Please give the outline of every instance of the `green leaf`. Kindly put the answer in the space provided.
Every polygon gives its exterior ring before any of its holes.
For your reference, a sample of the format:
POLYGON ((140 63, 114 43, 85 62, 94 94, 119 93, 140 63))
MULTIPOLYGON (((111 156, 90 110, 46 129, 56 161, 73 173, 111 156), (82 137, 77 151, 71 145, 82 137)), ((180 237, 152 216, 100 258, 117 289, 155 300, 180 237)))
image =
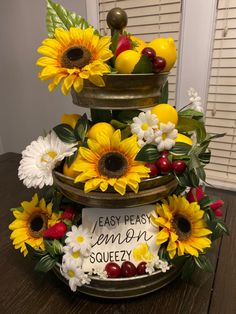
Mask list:
POLYGON ((122 140, 126 138, 127 138, 132 135, 130 126, 128 125, 127 127, 121 130, 121 138, 122 140))
POLYGON ((49 255, 46 255, 42 257, 36 265, 35 267, 35 271, 46 272, 47 272, 53 268, 56 264, 57 263, 57 259, 55 259, 49 255))
POLYGON ((168 93, 169 95, 168 88, 168 82, 167 80, 163 87, 161 91, 161 95, 159 101, 159 103, 166 104, 168 103, 168 93))
POLYGON ((28 253, 28 256, 33 259, 38 259, 46 255, 47 253, 44 251, 40 251, 42 250, 35 249, 27 243, 25 243, 28 253))
POLYGON ((190 171, 189 173, 189 177, 191 184, 190 186, 197 187, 199 184, 199 178, 196 174, 195 171, 190 171))
POLYGON ((187 155, 192 148, 192 146, 182 142, 176 142, 174 147, 170 150, 171 154, 176 155, 187 155))
MULTIPOLYGON (((74 134, 74 130, 73 129, 70 125, 66 124, 60 124, 56 126, 53 129, 57 135, 61 140, 62 141, 66 143, 76 143, 77 140, 74 134)), ((81 120, 80 118, 79 122, 81 120)))
POLYGON ((196 268, 196 265, 192 257, 188 257, 188 258, 185 263, 182 269, 181 279, 182 278, 184 280, 188 280, 192 275, 196 268))
POLYGON ((190 158, 189 164, 188 166, 189 170, 195 169, 200 167, 201 165, 197 155, 193 153, 191 155, 191 160, 190 158))
POLYGON ((210 135, 212 134, 207 134, 205 139, 204 140, 201 144, 201 146, 203 146, 207 143, 208 143, 212 140, 218 138, 224 137, 226 134, 227 133, 220 133, 222 134, 218 134, 210 135))
POLYGON ((160 154, 158 151, 156 146, 151 144, 145 144, 147 145, 143 146, 137 155, 135 159, 135 160, 147 162, 151 163, 156 161, 159 158, 160 154))
POLYGON ((207 196, 204 196, 199 202, 198 200, 198 204, 199 204, 201 209, 208 207, 212 202, 209 197, 210 196, 205 195, 207 196))
POLYGON ((205 182, 206 178, 206 176, 205 171, 203 166, 201 166, 199 167, 194 169, 195 171, 195 173, 201 180, 205 182))
POLYGON ((192 109, 186 109, 182 111, 177 112, 179 113, 177 114, 182 117, 191 118, 189 119, 194 118, 201 118, 203 117, 203 113, 196 111, 192 109))
POLYGON ((210 151, 208 152, 200 153, 198 157, 199 157, 200 162, 205 163, 203 164, 208 164, 210 161, 211 156, 211 152, 210 151))
POLYGON ((204 134, 206 134, 205 128, 203 123, 197 120, 188 118, 186 117, 182 117, 180 114, 178 117, 178 123, 176 127, 178 129, 179 133, 183 133, 187 132, 196 131, 198 139, 200 139, 200 137, 203 137, 204 139, 204 134))
POLYGON ((191 186, 191 182, 188 175, 186 171, 180 175, 177 175, 174 173, 179 185, 182 187, 184 187, 191 186))
POLYGON ((24 208, 20 206, 19 207, 13 208, 10 209, 11 212, 16 211, 23 212, 24 210, 24 208))
POLYGON ((66 163, 69 168, 75 160, 78 155, 78 150, 76 150, 71 156, 67 157, 66 158, 66 163))
POLYGON ((196 129, 197 141, 199 143, 201 143, 206 137, 206 131, 205 127, 203 123, 199 121, 199 128, 196 129))
POLYGON ((86 116, 87 115, 83 115, 78 121, 75 127, 74 132, 75 136, 77 140, 82 140, 80 141, 84 142, 89 126, 89 122, 86 116))
POLYGON ((124 123, 132 124, 131 123, 133 122, 133 118, 138 116, 142 111, 141 110, 137 110, 133 109, 135 110, 125 110, 119 111, 119 113, 117 115, 117 120, 122 121, 124 123))
POLYGON ((111 50, 114 55, 118 44, 118 43, 120 32, 118 30, 114 30, 113 37, 112 35, 110 49, 111 50))
POLYGON ((163 260, 168 261, 169 259, 169 255, 168 253, 165 245, 161 245, 161 246, 158 251, 158 255, 161 260, 163 260))
MULTIPOLYGON (((61 28, 67 30, 68 30, 72 27, 76 27, 78 28, 85 29, 89 27, 90 26, 86 20, 79 15, 66 9, 61 5, 52 1, 53 0, 48 0, 47 3, 47 10, 46 23, 48 34, 48 36, 52 38, 54 37, 54 33, 56 28, 61 28)), ((96 33, 98 33, 97 30, 96 33)))
POLYGON ((152 68, 152 64, 150 60, 147 55, 142 55, 138 62, 135 66, 132 73, 135 74, 147 73, 151 73, 153 72, 152 68))
POLYGON ((213 233, 212 233, 211 237, 212 241, 216 240, 217 239, 223 235, 223 233, 227 233, 225 234, 229 235, 229 231, 226 225, 222 219, 215 219, 215 220, 210 222, 209 227, 213 233))
POLYGON ((114 120, 111 120, 110 124, 116 129, 123 129, 127 127, 127 124, 121 122, 117 120, 113 119, 114 120))
POLYGON ((55 258, 58 255, 62 255, 63 253, 63 245, 57 240, 49 241, 51 240, 46 240, 44 239, 45 248, 47 252, 51 255, 51 257, 55 258))
POLYGON ((62 199, 63 197, 61 193, 57 191, 55 191, 52 199, 53 206, 52 207, 52 211, 58 213, 59 213, 61 206, 62 199))
POLYGON ((110 110, 96 109, 90 109, 92 122, 94 123, 103 122, 110 122, 112 118, 111 112, 110 110))
POLYGON ((194 257, 194 261, 197 267, 204 271, 211 272, 213 272, 213 267, 210 261, 205 255, 201 254, 197 257, 194 257))

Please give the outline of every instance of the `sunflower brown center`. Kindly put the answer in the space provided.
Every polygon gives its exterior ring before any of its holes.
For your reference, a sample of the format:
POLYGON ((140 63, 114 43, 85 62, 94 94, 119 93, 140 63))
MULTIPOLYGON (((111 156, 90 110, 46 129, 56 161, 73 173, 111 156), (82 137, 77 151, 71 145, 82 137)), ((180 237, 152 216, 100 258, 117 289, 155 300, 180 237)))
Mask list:
POLYGON ((105 154, 104 154, 99 161, 98 165, 98 169, 101 174, 110 178, 118 178, 125 174, 127 172, 128 166, 128 162, 124 155, 118 152, 109 152, 105 154))
POLYGON ((63 67, 71 69, 76 68, 81 68, 90 63, 92 57, 90 51, 86 48, 82 46, 71 46, 73 47, 69 47, 62 55, 61 59, 61 63, 63 67))
POLYGON ((172 226, 175 230, 177 235, 178 235, 180 241, 186 240, 191 236, 192 230, 191 222, 185 217, 181 215, 175 215, 172 222, 172 226))
POLYGON ((47 228, 47 222, 48 220, 46 215, 41 213, 37 213, 33 215, 32 215, 29 220, 28 223, 28 229, 31 236, 35 238, 39 238, 42 237, 43 233, 47 228))

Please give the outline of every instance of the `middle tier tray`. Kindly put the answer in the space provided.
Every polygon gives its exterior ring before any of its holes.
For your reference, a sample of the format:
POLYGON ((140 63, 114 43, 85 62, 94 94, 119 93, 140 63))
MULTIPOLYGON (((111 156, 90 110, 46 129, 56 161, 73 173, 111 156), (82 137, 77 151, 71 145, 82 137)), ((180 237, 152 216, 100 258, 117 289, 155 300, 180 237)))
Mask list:
POLYGON ((75 184, 73 178, 68 177, 59 172, 55 170, 53 173, 54 183, 61 192, 64 195, 68 198, 83 205, 91 207, 108 208, 123 208, 154 203, 161 199, 166 197, 175 190, 178 184, 176 179, 172 174, 153 178, 146 179, 141 182, 139 186, 139 192, 136 194, 128 188, 126 194, 123 196, 114 191, 112 188, 108 189, 106 192, 102 192, 99 190, 92 191, 88 193, 84 192, 82 183, 75 184))
POLYGON ((139 109, 155 106, 161 94, 161 90, 168 77, 168 71, 156 74, 152 73, 142 74, 112 74, 104 75, 103 78, 105 83, 105 87, 98 87, 94 85, 87 80, 85 81, 83 89, 78 95, 73 88, 71 92, 73 103, 81 107, 103 109, 139 109))

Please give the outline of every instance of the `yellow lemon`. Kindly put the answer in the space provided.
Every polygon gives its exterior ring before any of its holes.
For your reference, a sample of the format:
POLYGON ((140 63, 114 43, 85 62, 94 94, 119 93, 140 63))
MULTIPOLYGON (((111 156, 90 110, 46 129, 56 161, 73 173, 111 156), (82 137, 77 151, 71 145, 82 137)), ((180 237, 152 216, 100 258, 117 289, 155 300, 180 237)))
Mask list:
POLYGON ((134 49, 140 53, 141 53, 142 50, 147 46, 146 42, 139 38, 135 36, 130 36, 130 39, 137 44, 134 49))
POLYGON ((82 115, 76 114, 63 114, 61 118, 61 123, 70 125, 73 129, 74 129, 78 120, 81 116, 82 115))
POLYGON ((137 51, 131 50, 126 50, 119 54, 115 61, 115 69, 116 69, 118 73, 124 74, 128 74, 132 73, 135 66, 138 62, 141 56, 137 51))
POLYGON ((95 124, 94 124, 89 130, 87 134, 88 139, 89 138, 96 139, 97 134, 101 133, 105 133, 108 137, 111 137, 115 130, 109 123, 104 122, 100 122, 95 124))
POLYGON ((158 105, 157 105, 151 109, 151 113, 156 115, 158 117, 159 123, 166 123, 170 122, 176 125, 178 121, 178 114, 175 108, 172 106, 168 104, 160 104, 158 105))
POLYGON ((170 69, 174 66, 176 59, 176 48, 175 43, 173 38, 157 38, 150 42, 147 46, 152 48, 156 51, 156 55, 161 57, 165 59, 166 61, 166 66, 164 70, 165 71, 170 71, 170 69))
POLYGON ((182 142, 192 146, 193 142, 192 144, 192 139, 180 133, 179 132, 175 140, 177 142, 182 142))
POLYGON ((69 177, 76 178, 78 176, 79 172, 74 170, 73 171, 73 166, 77 159, 78 159, 79 155, 78 154, 75 160, 74 160, 70 166, 69 167, 65 161, 63 168, 63 173, 64 175, 69 177))

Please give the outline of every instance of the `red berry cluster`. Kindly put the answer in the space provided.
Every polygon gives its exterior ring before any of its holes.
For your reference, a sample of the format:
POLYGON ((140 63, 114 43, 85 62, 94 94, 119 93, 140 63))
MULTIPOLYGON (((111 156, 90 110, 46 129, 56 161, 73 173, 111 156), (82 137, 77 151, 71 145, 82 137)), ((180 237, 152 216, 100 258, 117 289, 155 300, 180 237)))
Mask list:
POLYGON ((150 173, 149 173, 151 177, 154 177, 158 175, 163 175, 168 174, 173 171, 178 175, 184 172, 186 168, 186 164, 185 161, 181 160, 175 160, 172 162, 170 161, 168 157, 169 153, 168 151, 162 151, 161 154, 160 158, 153 163, 147 163, 146 166, 147 167, 150 169, 150 173))
POLYGON ((144 275, 146 272, 146 262, 143 262, 139 263, 137 267, 131 262, 130 261, 126 261, 122 263, 121 268, 117 263, 113 262, 109 262, 105 267, 105 270, 107 273, 108 278, 131 277, 138 275, 144 275))
POLYGON ((154 73, 158 73, 164 70, 164 69, 166 65, 166 60, 164 58, 157 56, 155 50, 153 48, 149 47, 145 47, 142 51, 142 54, 147 56, 150 60, 152 63, 153 71, 154 73))

